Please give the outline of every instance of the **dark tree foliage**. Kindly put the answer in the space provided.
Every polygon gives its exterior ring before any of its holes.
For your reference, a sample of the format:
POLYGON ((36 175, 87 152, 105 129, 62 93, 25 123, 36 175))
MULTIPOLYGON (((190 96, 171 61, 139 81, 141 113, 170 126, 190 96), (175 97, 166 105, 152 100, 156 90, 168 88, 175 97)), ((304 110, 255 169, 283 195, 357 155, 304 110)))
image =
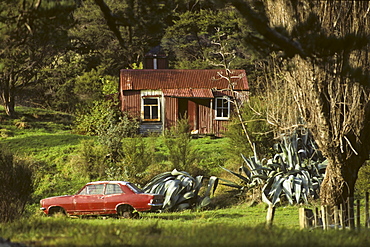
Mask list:
POLYGON ((247 67, 253 60, 253 51, 245 49, 244 43, 246 35, 241 28, 241 23, 236 11, 231 8, 227 8, 222 11, 215 11, 211 9, 202 9, 198 11, 189 11, 177 14, 173 24, 166 29, 166 32, 162 40, 162 45, 167 52, 171 55, 171 66, 180 69, 208 69, 218 67, 213 63, 216 51, 219 48, 214 44, 219 41, 220 35, 222 40, 226 40, 229 49, 234 52, 236 56, 232 64, 233 69, 238 69, 247 67))
POLYGON ((2 1, 0 7, 0 96, 2 103, 5 107, 6 113, 12 117, 14 114, 15 100, 21 88, 38 82, 38 76, 41 69, 45 66, 52 64, 55 60, 55 56, 67 47, 69 42, 67 32, 72 23, 71 20, 71 12, 75 7, 74 1, 35 1, 31 0, 15 1, 2 1))

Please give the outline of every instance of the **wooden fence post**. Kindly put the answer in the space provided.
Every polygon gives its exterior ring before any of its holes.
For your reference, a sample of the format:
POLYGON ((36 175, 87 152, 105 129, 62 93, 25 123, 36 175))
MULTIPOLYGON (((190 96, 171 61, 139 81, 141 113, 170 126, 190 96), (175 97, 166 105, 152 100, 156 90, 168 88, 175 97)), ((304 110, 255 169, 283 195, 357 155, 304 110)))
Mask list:
POLYGON ((269 205, 266 218, 266 225, 267 227, 271 227, 272 226, 275 212, 275 207, 273 205, 269 205))
POLYGON ((299 208, 299 219, 300 229, 308 228, 313 226, 314 216, 313 210, 304 208, 299 208))
POLYGON ((327 213, 327 209, 326 211, 327 206, 323 206, 322 204, 321 209, 321 217, 322 215, 321 219, 322 217, 323 230, 327 230, 328 228, 327 213))
POLYGON ((344 209, 343 204, 340 204, 339 207, 339 218, 340 224, 343 230, 344 228, 345 230, 345 226, 344 217, 345 219, 344 214, 344 209))
POLYGON ((348 198, 347 211, 349 226, 350 229, 353 230, 355 226, 354 223, 354 199, 355 198, 352 197, 348 198))
POLYGON ((336 206, 334 206, 334 228, 337 229, 338 229, 339 225, 338 220, 339 213, 338 211, 338 207, 336 206))

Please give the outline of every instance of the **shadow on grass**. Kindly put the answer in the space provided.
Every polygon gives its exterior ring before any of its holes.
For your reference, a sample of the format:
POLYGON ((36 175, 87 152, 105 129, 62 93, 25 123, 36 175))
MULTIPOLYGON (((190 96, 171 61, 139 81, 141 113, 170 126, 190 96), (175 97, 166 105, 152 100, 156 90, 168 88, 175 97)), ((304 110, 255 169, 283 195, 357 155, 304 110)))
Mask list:
POLYGON ((146 217, 154 219, 171 220, 188 220, 201 219, 199 218, 206 219, 216 219, 220 218, 225 219, 225 218, 234 219, 240 218, 244 216, 246 216, 245 215, 237 213, 229 214, 209 213, 211 214, 186 214, 182 215, 176 214, 170 215, 172 214, 163 214, 160 213, 156 214, 151 214, 150 216, 146 216, 144 213, 142 216, 143 218, 147 218, 146 217))
POLYGON ((41 150, 61 146, 65 146, 72 145, 70 146, 78 145, 83 140, 89 139, 92 137, 76 135, 68 134, 46 134, 42 135, 21 136, 14 138, 7 138, 0 141, 5 144, 12 149, 22 146, 22 150, 16 150, 19 151, 23 151, 25 152, 41 150))

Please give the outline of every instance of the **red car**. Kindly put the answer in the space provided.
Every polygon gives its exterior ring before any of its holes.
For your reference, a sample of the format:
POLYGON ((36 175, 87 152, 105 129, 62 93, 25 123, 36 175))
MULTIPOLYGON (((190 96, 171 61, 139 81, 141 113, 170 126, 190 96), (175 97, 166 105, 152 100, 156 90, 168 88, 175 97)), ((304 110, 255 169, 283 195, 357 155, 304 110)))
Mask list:
POLYGON ((155 211, 162 208, 165 196, 157 194, 147 194, 133 184, 125 181, 98 181, 88 183, 74 195, 61 196, 45 198, 40 201, 41 210, 48 215, 52 215, 56 213, 61 213, 69 215, 115 215, 128 218, 138 214, 133 211, 143 212, 144 211, 155 211))

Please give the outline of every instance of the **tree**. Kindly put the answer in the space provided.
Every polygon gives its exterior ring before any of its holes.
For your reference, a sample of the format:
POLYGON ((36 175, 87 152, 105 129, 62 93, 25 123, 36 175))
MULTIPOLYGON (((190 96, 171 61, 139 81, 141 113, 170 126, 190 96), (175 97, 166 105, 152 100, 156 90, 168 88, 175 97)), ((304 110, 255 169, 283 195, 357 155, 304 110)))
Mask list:
POLYGON ((370 134, 370 107, 369 74, 368 66, 370 45, 369 39, 370 35, 369 9, 370 5, 368 1, 320 1, 300 0, 294 1, 280 0, 276 1, 230 0, 248 22, 263 36, 264 40, 273 44, 273 49, 278 49, 283 52, 280 62, 285 82, 290 86, 298 109, 311 131, 323 155, 328 159, 328 165, 320 194, 322 204, 331 206, 338 205, 348 198, 353 196, 355 183, 359 169, 369 157, 370 145, 368 141, 370 134))
POLYGON ((64 48, 68 42, 67 28, 72 24, 70 14, 73 10, 75 6, 74 1, 35 1, 31 0, 15 1, 1 1, 0 13, 0 94, 2 103, 4 104, 6 113, 12 117, 14 114, 15 100, 19 89, 27 85, 34 84, 38 82, 37 76, 41 68, 47 64, 53 63, 54 56, 64 48))
POLYGON ((214 68, 215 66, 209 62, 213 55, 215 48, 213 44, 213 40, 217 40, 220 30, 223 34, 223 39, 227 39, 230 49, 234 49, 236 56, 233 62, 235 69, 243 68, 251 63, 251 50, 245 50, 242 45, 244 34, 240 27, 241 25, 240 20, 235 9, 226 8, 222 11, 218 11, 210 9, 201 9, 198 11, 187 11, 183 13, 178 13, 175 17, 174 23, 167 28, 161 43, 164 48, 172 57, 173 68, 186 69, 205 69, 214 68))

